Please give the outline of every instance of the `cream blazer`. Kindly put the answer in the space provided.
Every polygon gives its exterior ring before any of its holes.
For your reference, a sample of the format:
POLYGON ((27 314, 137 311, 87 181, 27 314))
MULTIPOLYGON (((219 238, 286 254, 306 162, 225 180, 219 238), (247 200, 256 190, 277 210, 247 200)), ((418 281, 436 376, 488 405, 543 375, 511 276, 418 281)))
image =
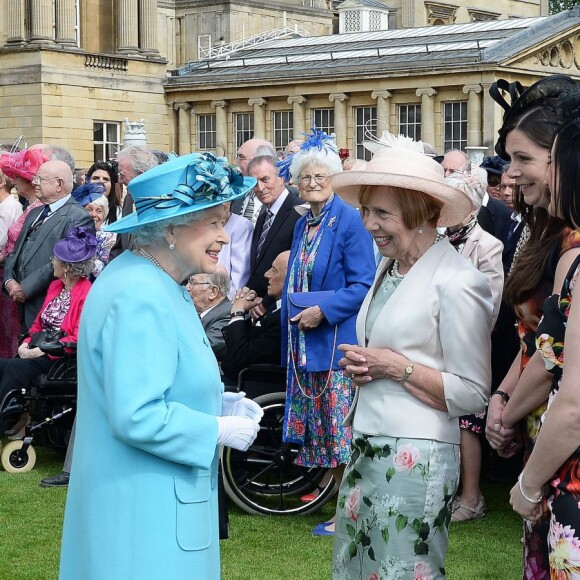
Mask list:
POLYGON ((435 440, 459 444, 459 417, 485 408, 489 396, 491 380, 490 351, 490 336, 492 320, 492 300, 490 287, 483 275, 444 239, 429 248, 413 266, 388 300, 375 323, 367 343, 365 339, 367 314, 372 297, 391 261, 384 259, 379 266, 375 281, 364 301, 357 319, 357 336, 359 344, 374 348, 389 348, 414 362, 441 371, 447 411, 437 410, 425 404, 411 394, 398 382, 387 379, 377 379, 357 389, 351 410, 345 421, 364 434, 435 440))
POLYGON ((476 223, 460 254, 466 258, 485 276, 491 289, 493 310, 492 329, 495 324, 500 308, 504 282, 504 272, 502 259, 503 245, 498 239, 482 229, 480 225, 476 223))

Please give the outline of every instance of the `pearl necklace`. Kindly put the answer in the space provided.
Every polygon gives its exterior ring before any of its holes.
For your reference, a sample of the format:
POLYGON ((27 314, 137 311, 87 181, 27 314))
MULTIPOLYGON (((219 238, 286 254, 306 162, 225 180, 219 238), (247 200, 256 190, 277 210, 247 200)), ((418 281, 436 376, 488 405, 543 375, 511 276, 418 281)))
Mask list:
MULTIPOLYGON (((399 279, 403 279, 405 275, 404 274, 400 274, 399 269, 399 263, 397 259, 392 263, 390 274, 392 278, 399 279)), ((437 233, 433 241, 432 245, 434 245, 447 236, 444 234, 437 233)))
POLYGON ((156 258, 146 251, 141 248, 138 248, 138 253, 142 255, 142 256, 150 261, 160 269, 163 271, 165 271, 163 267, 161 265, 156 258))

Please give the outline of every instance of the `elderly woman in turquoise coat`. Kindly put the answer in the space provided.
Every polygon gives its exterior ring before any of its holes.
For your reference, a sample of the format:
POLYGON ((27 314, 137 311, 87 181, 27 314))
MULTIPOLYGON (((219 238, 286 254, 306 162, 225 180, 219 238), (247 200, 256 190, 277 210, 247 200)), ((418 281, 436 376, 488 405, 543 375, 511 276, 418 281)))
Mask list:
POLYGON ((220 577, 217 500, 217 472, 219 444, 246 451, 258 432, 262 410, 241 393, 224 393, 218 366, 188 293, 182 284, 191 274, 214 271, 220 248, 229 241, 223 227, 226 219, 222 203, 241 196, 256 183, 231 169, 225 160, 205 153, 182 156, 136 177, 130 186, 137 212, 108 226, 109 231, 133 233, 138 249, 125 252, 102 272, 87 299, 80 326, 78 349, 79 383, 76 438, 65 514, 60 570, 60 580, 169 579, 195 578, 216 579, 220 577))

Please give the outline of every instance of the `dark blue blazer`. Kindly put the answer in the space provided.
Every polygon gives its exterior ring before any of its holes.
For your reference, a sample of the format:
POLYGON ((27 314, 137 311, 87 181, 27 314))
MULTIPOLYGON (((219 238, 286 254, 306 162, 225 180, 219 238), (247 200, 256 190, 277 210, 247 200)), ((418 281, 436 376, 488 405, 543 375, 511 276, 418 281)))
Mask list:
POLYGON ((508 230, 512 211, 502 202, 490 196, 488 201, 487 206, 481 206, 477 216, 479 225, 486 231, 504 243, 505 243, 505 236, 508 230))
MULTIPOLYGON (((356 344, 356 318, 365 297, 374 280, 376 268, 373 249, 372 238, 365 229, 359 212, 345 203, 342 199, 335 195, 329 210, 329 217, 318 248, 313 268, 310 291, 335 290, 335 295, 319 304, 325 318, 317 328, 306 331, 307 369, 311 372, 329 371, 331 359, 333 369, 337 369, 341 353, 335 350, 333 359, 332 346, 334 342, 335 325, 339 325, 336 342, 336 346, 343 343, 356 344)), ((288 344, 288 315, 287 302, 288 282, 292 265, 297 257, 306 222, 306 216, 302 216, 296 223, 283 295, 281 316, 282 324, 282 364, 286 365, 288 344)))

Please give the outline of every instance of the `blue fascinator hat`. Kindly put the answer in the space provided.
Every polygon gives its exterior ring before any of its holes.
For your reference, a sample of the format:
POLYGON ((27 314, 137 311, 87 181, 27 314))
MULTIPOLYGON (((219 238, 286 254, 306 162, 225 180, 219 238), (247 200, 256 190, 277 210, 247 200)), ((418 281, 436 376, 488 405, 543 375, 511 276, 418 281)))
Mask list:
POLYGON ((242 197, 258 183, 255 178, 245 177, 228 163, 226 157, 216 157, 210 153, 204 152, 181 156, 157 166, 134 178, 128 186, 135 205, 135 212, 105 227, 105 231, 121 233, 133 231, 142 226, 209 208, 242 197))
POLYGON ((91 203, 100 197, 105 194, 105 187, 102 183, 95 182, 82 185, 73 190, 72 195, 76 202, 83 207, 91 203))

